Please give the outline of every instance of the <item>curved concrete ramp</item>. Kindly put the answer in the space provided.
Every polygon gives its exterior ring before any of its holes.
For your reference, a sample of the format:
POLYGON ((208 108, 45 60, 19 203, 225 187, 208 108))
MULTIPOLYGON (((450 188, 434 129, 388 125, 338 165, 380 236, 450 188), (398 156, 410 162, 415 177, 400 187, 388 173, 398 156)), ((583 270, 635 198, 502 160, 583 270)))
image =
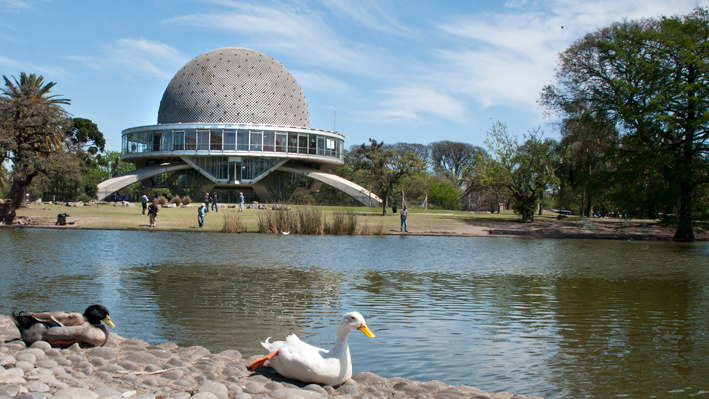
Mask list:
POLYGON ((366 206, 370 206, 377 207, 382 205, 382 200, 372 192, 352 182, 338 176, 315 169, 301 166, 291 165, 284 165, 277 169, 285 172, 297 174, 305 176, 331 186, 351 196, 366 206))
POLYGON ((100 201, 109 195, 133 183, 164 173, 191 168, 191 166, 187 164, 170 164, 168 165, 157 165, 144 167, 115 177, 102 182, 98 184, 98 189, 97 196, 100 201))

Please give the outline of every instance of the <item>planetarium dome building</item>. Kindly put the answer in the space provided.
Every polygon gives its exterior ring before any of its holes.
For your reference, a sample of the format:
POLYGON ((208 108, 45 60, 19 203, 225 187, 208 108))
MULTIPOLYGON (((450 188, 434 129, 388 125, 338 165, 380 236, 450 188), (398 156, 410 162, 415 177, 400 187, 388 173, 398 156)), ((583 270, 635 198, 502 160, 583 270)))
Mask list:
POLYGON ((201 198, 207 192, 218 191, 221 202, 235 202, 242 191, 248 201, 286 202, 299 190, 317 191, 324 183, 344 192, 366 205, 376 206, 381 204, 381 200, 363 187, 328 172, 333 166, 343 165, 344 136, 337 132, 310 128, 308 105, 299 84, 286 68, 268 55, 246 48, 222 48, 206 52, 191 60, 175 74, 164 93, 159 107, 157 125, 134 127, 122 131, 122 160, 137 165, 135 170, 99 183, 98 198, 102 199, 137 181, 141 181, 143 186, 168 191, 173 195, 201 198))

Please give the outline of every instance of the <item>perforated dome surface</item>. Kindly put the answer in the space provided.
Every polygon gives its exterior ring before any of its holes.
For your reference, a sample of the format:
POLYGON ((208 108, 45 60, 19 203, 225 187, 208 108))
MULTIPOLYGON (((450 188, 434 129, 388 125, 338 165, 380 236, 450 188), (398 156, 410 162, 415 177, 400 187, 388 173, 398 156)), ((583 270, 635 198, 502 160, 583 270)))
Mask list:
POLYGON ((222 48, 203 53, 190 61, 173 77, 163 95, 158 112, 158 124, 181 123, 247 123, 268 124, 303 127, 309 128, 309 114, 305 98, 299 85, 287 69, 271 57, 257 51, 243 48, 222 48))

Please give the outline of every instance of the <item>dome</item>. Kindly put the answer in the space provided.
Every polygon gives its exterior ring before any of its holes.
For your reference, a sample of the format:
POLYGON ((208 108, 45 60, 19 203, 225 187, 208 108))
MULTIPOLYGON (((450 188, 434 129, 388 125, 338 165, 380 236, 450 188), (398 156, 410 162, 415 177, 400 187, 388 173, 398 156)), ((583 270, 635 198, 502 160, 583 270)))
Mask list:
POLYGON ((163 95, 158 112, 158 124, 185 123, 248 123, 292 126, 309 128, 309 114, 306 100, 298 83, 288 70, 271 57, 260 52, 248 49, 231 47, 212 50, 204 53, 191 60, 177 72, 168 85, 163 95))

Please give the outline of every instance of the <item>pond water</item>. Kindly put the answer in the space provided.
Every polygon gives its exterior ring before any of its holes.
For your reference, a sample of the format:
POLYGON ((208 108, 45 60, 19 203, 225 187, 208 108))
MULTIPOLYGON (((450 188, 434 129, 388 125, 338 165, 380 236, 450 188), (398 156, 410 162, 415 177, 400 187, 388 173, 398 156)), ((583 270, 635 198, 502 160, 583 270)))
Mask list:
POLYGON ((382 237, 353 237, 241 234, 33 229, 0 229, 0 311, 82 310, 93 302, 107 305, 119 335, 156 344, 168 341, 184 346, 199 345, 216 352, 236 348, 246 356, 267 354, 259 342, 269 337, 280 340, 293 332, 311 344, 326 347, 333 344, 336 324, 343 313, 354 309, 363 314, 377 338, 370 339, 355 330, 349 340, 355 373, 369 371, 387 378, 398 377, 421 381, 440 380, 453 385, 470 385, 494 393, 505 391, 549 398, 659 397, 664 398, 709 397, 709 245, 645 242, 396 236, 382 237))

